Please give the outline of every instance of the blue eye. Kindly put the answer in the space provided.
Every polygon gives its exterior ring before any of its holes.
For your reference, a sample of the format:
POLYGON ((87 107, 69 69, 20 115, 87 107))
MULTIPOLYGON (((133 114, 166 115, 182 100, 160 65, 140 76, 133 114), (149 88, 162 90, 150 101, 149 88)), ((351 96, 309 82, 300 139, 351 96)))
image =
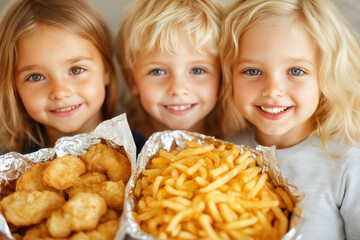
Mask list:
POLYGON ((151 71, 150 74, 157 76, 159 75, 163 75, 164 73, 164 71, 160 69, 155 69, 151 71))
POLYGON ((191 73, 196 74, 201 74, 205 72, 205 70, 200 68, 195 68, 191 70, 191 73))
POLYGON ((297 76, 305 74, 306 73, 302 70, 298 68, 294 68, 290 70, 289 73, 290 75, 294 75, 297 76))
POLYGON ((38 74, 33 74, 31 75, 27 78, 27 79, 31 81, 36 82, 43 80, 44 78, 42 75, 38 74))
POLYGON ((249 75, 260 75, 261 73, 259 70, 255 69, 249 69, 243 72, 249 75))
POLYGON ((80 67, 75 67, 71 69, 70 73, 74 75, 76 75, 80 74, 85 71, 84 68, 80 67))

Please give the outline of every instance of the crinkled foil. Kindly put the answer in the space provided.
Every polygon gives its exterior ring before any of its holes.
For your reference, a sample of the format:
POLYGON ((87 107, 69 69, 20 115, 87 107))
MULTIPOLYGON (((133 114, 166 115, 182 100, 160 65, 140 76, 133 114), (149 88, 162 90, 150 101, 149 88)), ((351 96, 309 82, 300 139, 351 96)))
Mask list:
MULTIPOLYGON (((175 130, 177 131, 166 131, 154 133, 147 141, 138 157, 138 162, 134 170, 126 187, 125 196, 124 211, 121 218, 120 227, 121 228, 117 236, 122 238, 126 235, 128 239, 155 240, 156 238, 142 231, 139 226, 135 221, 132 214, 135 204, 134 190, 136 182, 145 168, 149 159, 150 159, 157 153, 159 149, 164 149, 168 151, 174 148, 184 149, 186 140, 194 140, 203 145, 210 144, 214 142, 227 142, 215 138, 191 132, 175 130)), ((255 155, 261 156, 257 164, 262 167, 264 172, 267 172, 272 181, 275 186, 282 186, 291 196, 295 204, 293 213, 290 222, 290 230, 281 240, 298 240, 301 238, 300 229, 301 228, 303 219, 302 214, 302 206, 301 202, 304 196, 304 194, 294 186, 289 183, 286 178, 282 176, 275 148, 271 147, 258 146, 256 149, 241 145, 237 145, 240 149, 242 154, 246 149, 250 151, 255 155)))
MULTIPOLYGON (((32 153, 22 155, 22 154, 12 152, 0 156, 0 194, 2 198, 15 190, 15 180, 27 169, 36 163, 49 161, 57 157, 60 157, 71 154, 71 155, 80 156, 84 154, 90 146, 102 142, 115 148, 126 154, 131 161, 132 166, 136 166, 136 148, 129 125, 127 121, 126 114, 122 114, 118 116, 100 123, 95 130, 87 134, 81 134, 70 137, 64 137, 59 139, 53 148, 44 148, 32 153)), ((8 238, 13 239, 10 232, 9 228, 3 215, 0 213, 0 231, 4 233, 8 238)), ((123 238, 115 238, 117 240, 119 240, 123 238)))

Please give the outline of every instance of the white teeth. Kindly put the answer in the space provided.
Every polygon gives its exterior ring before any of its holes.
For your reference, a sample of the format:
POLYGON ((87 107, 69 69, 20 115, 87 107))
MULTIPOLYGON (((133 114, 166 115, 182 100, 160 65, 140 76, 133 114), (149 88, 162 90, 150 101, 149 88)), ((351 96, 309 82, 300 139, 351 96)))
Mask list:
POLYGON ((270 114, 277 114, 286 110, 288 107, 271 108, 260 107, 261 109, 262 110, 270 114))
POLYGON ((190 108, 191 106, 191 104, 187 105, 183 105, 179 106, 180 105, 174 106, 167 106, 167 108, 177 111, 182 111, 190 108))
POLYGON ((70 111, 78 107, 79 106, 81 105, 79 104, 66 108, 58 109, 57 108, 56 112, 63 112, 70 111))

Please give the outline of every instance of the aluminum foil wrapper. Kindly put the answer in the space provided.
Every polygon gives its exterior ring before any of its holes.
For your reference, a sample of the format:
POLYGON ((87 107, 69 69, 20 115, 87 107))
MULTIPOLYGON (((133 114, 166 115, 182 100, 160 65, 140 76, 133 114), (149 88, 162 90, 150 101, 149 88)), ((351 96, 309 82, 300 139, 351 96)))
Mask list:
MULTIPOLYGON (((54 148, 44 148, 32 153, 26 154, 11 152, 0 156, 0 197, 1 199, 10 193, 15 191, 16 179, 30 167, 37 163, 42 162, 50 161, 56 158, 71 154, 71 155, 80 156, 84 154, 90 146, 101 142, 117 149, 126 154, 130 160, 132 166, 136 166, 136 148, 130 128, 127 121, 126 114, 122 114, 118 116, 100 123, 91 133, 86 133, 73 136, 60 138, 56 143, 54 148)), ((6 221, 3 215, 0 213, 0 231, 6 235, 9 239, 13 239, 6 221)))
MULTIPOLYGON (((185 148, 185 142, 188 140, 196 140, 200 145, 205 145, 217 142, 228 143, 225 141, 220 140, 205 135, 184 131, 177 130, 173 131, 166 131, 154 133, 147 141, 138 157, 138 161, 135 168, 126 187, 125 194, 124 211, 121 218, 120 227, 121 228, 117 236, 121 238, 125 237, 128 239, 155 240, 156 238, 142 231, 139 226, 135 221, 133 217, 132 212, 135 206, 135 201, 134 190, 136 182, 145 168, 149 159, 151 159, 160 149, 164 149, 168 151, 172 149, 180 149, 185 148)), ((304 194, 297 188, 289 183, 288 181, 281 173, 278 159, 276 155, 276 151, 275 147, 269 147, 259 146, 255 149, 241 145, 237 145, 240 149, 242 154, 246 150, 251 151, 253 155, 260 156, 258 160, 258 165, 263 168, 263 172, 267 172, 274 185, 283 187, 289 194, 295 203, 293 213, 290 222, 290 229, 286 235, 281 240, 297 240, 301 239, 300 229, 304 219, 302 216, 302 206, 301 202, 304 196, 304 194)))

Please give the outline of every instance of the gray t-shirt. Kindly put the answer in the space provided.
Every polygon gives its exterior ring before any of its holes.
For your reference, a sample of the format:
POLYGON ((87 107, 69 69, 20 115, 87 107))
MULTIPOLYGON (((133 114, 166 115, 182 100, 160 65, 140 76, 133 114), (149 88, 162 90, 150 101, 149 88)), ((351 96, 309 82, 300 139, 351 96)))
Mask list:
MULTIPOLYGON (((282 173, 288 179, 290 183, 296 186, 306 194, 303 203, 305 220, 301 229, 302 239, 330 240, 335 239, 360 240, 360 148, 352 148, 346 157, 337 158, 331 157, 323 148, 318 137, 314 136, 292 147, 276 150, 279 160, 282 173)), ((226 140, 234 143, 254 147, 259 144, 255 140, 254 133, 251 129, 231 137, 226 140)), ((340 147, 339 143, 333 142, 329 145, 331 150, 338 149, 339 153, 343 153, 350 149, 348 145, 340 147)))

